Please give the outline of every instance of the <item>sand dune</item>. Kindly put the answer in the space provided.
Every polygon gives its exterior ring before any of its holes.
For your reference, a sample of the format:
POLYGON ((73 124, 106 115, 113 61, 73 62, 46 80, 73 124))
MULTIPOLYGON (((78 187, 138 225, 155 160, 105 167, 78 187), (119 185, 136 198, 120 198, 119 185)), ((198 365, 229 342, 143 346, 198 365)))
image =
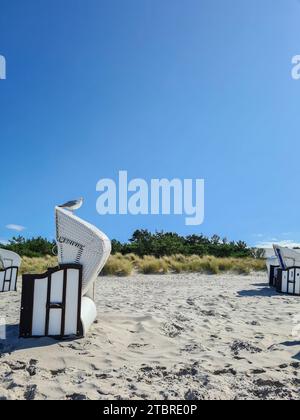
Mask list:
POLYGON ((102 278, 98 281, 97 290, 98 320, 87 337, 81 340, 57 342, 51 339, 18 340, 20 294, 0 294, 0 317, 6 316, 7 328, 7 339, 0 342, 0 398, 5 399, 275 399, 299 399, 300 338, 292 337, 293 318, 300 313, 299 298, 279 295, 267 288, 265 274, 255 274, 248 276, 210 276, 192 274, 188 275, 152 276, 136 276, 126 279, 102 278))

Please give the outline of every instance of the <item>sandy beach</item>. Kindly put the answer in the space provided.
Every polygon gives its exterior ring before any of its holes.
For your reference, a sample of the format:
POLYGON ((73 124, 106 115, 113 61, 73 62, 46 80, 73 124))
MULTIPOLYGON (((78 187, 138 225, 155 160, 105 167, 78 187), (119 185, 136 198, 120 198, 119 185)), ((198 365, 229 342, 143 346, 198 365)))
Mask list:
POLYGON ((97 283, 98 320, 85 339, 59 342, 51 339, 18 340, 20 293, 0 294, 0 317, 6 316, 7 339, 0 341, 0 399, 9 399, 209 399, 299 399, 300 371, 300 340, 292 335, 294 317, 300 313, 298 297, 279 295, 267 287, 265 274, 255 274, 249 276, 227 275, 210 276, 197 274, 156 276, 134 276, 127 278, 100 278, 97 283))

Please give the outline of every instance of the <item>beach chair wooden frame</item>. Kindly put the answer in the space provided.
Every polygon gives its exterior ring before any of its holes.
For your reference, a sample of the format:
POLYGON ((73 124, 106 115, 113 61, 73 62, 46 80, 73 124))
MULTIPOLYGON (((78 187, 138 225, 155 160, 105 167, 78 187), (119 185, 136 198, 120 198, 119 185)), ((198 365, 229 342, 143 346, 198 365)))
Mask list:
POLYGON ((46 273, 38 275, 23 275, 22 301, 21 306, 20 337, 24 338, 41 337, 47 337, 62 338, 68 336, 74 336, 79 337, 83 336, 83 327, 81 319, 82 287, 82 266, 77 264, 67 264, 48 270, 46 273))
POLYGON ((277 270, 276 287, 277 292, 296 296, 300 296, 300 267, 298 266, 294 266, 296 267, 292 267, 285 269, 281 269, 281 268, 277 270))
POLYGON ((278 271, 280 268, 280 266, 278 265, 271 265, 269 268, 269 283, 270 287, 276 288, 277 286, 277 281, 278 271))
POLYGON ((17 292, 17 282, 19 273, 19 269, 21 264, 21 260, 20 256, 15 253, 11 251, 0 249, 0 255, 1 261, 5 267, 2 269, 0 269, 0 293, 9 292, 17 292))
POLYGON ((17 290, 17 282, 19 270, 19 267, 15 266, 11 266, 11 267, 0 270, 0 293, 9 292, 16 292, 17 290))

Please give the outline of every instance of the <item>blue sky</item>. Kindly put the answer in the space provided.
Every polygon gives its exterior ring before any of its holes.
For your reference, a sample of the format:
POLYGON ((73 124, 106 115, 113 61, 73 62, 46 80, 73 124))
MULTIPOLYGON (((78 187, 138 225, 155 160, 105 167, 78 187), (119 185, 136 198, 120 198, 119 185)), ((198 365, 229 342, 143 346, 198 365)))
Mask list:
POLYGON ((24 236, 42 235, 54 238, 54 205, 84 195, 86 202, 79 215, 95 224, 111 237, 126 241, 136 228, 173 230, 183 234, 199 233, 214 234, 244 240, 251 244, 273 241, 287 241, 300 242, 300 146, 298 130, 300 95, 300 82, 291 79, 292 57, 300 52, 300 2, 296 0, 70 0, 1 0, 0 29, 0 53, 7 59, 7 80, 0 82, 1 205, 0 210, 0 238, 7 240, 17 232, 6 225, 25 226, 24 236), (198 227, 186 227, 181 216, 99 216, 96 211, 96 183, 101 178, 117 178, 118 170, 127 170, 130 178, 204 178, 206 183, 205 223, 198 227))

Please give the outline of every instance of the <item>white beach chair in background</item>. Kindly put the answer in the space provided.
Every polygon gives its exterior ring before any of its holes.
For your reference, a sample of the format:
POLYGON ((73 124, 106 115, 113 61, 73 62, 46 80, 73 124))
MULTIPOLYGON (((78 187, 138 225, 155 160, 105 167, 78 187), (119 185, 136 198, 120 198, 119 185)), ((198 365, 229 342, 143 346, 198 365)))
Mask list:
POLYGON ((18 277, 19 269, 21 265, 21 260, 20 256, 13 252, 8 250, 0 249, 0 292, 6 292, 17 291, 17 281, 18 277))
POLYGON ((276 256, 282 269, 286 269, 292 267, 296 267, 296 266, 300 267, 300 252, 296 250, 291 249, 277 245, 274 245, 273 247, 276 256))
POLYGON ((273 245, 275 256, 276 256, 273 260, 275 265, 271 265, 269 271, 269 278, 270 286, 275 287, 279 293, 283 293, 300 296, 300 251, 294 250, 277 245, 273 245))
POLYGON ((269 285, 272 287, 276 287, 277 273, 277 271, 280 267, 278 260, 276 256, 271 256, 266 259, 267 270, 269 279, 269 285))
POLYGON ((105 234, 92 225, 82 220, 69 211, 56 207, 56 222, 58 257, 59 266, 55 269, 50 269, 47 273, 40 275, 23 275, 23 284, 21 313, 20 336, 25 338, 46 336, 57 337, 75 336, 80 337, 84 336, 96 319, 97 311, 95 300, 95 282, 108 259, 111 251, 111 243, 105 234))

